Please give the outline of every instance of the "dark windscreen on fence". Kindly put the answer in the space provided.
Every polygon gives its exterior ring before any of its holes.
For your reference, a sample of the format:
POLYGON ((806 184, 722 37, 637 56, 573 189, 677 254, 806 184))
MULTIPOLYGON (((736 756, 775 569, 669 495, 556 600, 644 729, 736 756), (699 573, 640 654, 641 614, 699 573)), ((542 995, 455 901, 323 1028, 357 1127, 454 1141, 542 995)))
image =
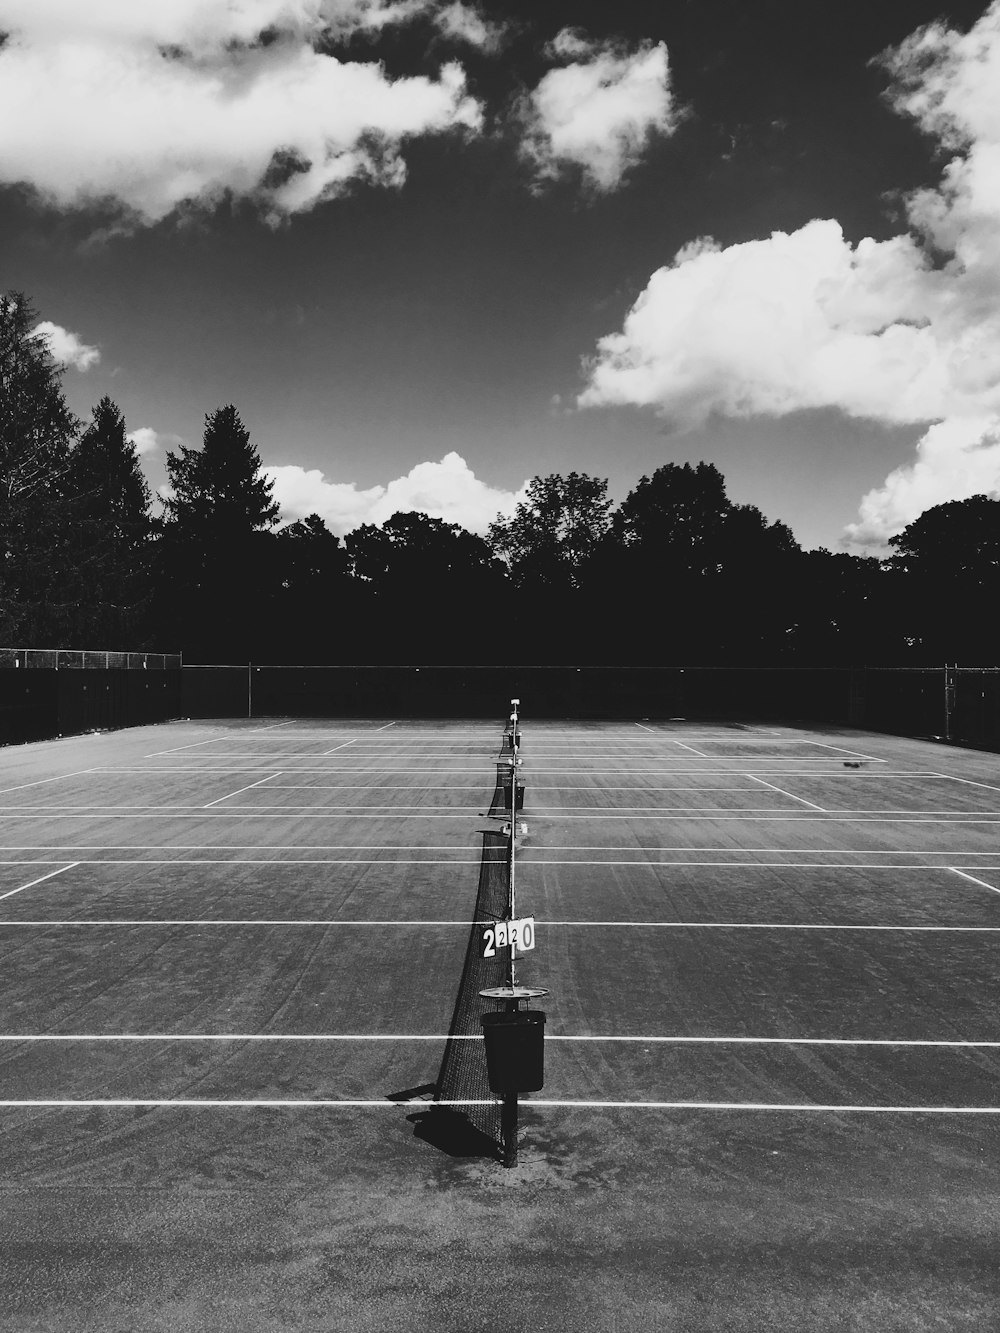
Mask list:
POLYGON ((1000 668, 723 668, 719 667, 647 668, 509 666, 183 666, 181 711, 186 717, 491 717, 498 695, 531 697, 535 717, 612 719, 679 718, 742 722, 767 719, 792 723, 838 725, 1000 748, 1000 668))
POLYGON ((681 718, 739 722, 767 719, 792 723, 836 725, 939 739, 1000 750, 1000 668, 721 668, 717 667, 653 668, 506 666, 181 666, 179 655, 104 651, 0 649, 0 744, 155 722, 175 717, 492 717, 498 695, 531 697, 535 717, 613 719, 681 718))
POLYGON ((181 715, 180 654, 53 649, 0 649, 0 745, 160 722, 181 715))

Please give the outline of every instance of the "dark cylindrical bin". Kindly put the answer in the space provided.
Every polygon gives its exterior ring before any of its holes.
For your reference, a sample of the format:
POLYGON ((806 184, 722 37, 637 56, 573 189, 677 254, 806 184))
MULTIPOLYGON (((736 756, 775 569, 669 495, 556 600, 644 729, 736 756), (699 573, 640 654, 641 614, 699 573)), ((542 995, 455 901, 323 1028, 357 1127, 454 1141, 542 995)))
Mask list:
POLYGON ((544 1038, 545 1012, 538 1010, 519 1010, 515 1012, 500 1012, 484 1013, 481 1017, 484 1032, 489 1086, 491 1091, 502 1094, 537 1091, 542 1089, 544 1078, 544 1038))
POLYGON ((509 779, 503 783, 504 805, 504 809, 518 811, 523 810, 524 800, 524 784, 519 781, 513 784, 509 779), (512 808, 512 789, 514 794, 514 804, 512 808))

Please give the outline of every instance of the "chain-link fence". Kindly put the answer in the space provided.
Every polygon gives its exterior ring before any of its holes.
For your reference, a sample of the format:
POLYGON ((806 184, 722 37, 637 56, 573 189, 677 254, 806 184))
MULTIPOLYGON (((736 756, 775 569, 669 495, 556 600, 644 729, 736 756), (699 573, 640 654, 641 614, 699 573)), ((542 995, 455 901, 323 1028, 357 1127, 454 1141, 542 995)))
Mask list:
POLYGON ((134 670, 178 670, 181 665, 181 654, 150 653, 107 650, 75 650, 59 648, 39 649, 0 648, 0 668, 27 668, 105 670, 111 669, 134 670))

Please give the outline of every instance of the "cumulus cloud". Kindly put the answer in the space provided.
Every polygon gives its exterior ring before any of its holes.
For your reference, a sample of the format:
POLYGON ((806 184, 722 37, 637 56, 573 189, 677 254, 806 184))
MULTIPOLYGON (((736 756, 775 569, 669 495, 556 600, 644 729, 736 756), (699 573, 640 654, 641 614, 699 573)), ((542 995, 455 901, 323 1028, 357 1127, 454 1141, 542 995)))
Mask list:
POLYGON ((676 127, 677 115, 670 87, 667 49, 664 44, 643 43, 633 52, 614 42, 598 43, 576 30, 564 28, 546 48, 550 57, 570 62, 547 72, 520 108, 525 130, 523 153, 533 164, 539 181, 558 177, 568 166, 581 170, 586 181, 599 192, 617 189, 627 171, 637 163, 654 134, 671 134, 676 127))
POLYGON ((496 489, 477 478, 464 459, 457 452, 449 452, 438 462, 421 462, 403 476, 368 489, 359 489, 355 483, 329 482, 318 468, 309 470, 293 465, 266 467, 264 471, 274 484, 274 495, 284 519, 295 520, 317 512, 331 530, 341 536, 364 523, 380 525, 397 512, 417 511, 458 525, 483 535, 499 511, 509 515, 526 493, 527 481, 518 493, 496 489))
POLYGON ((83 373, 99 363, 101 356, 100 350, 95 346, 85 344, 78 335, 50 321, 42 321, 32 331, 32 336, 43 338, 47 343, 53 359, 61 365, 72 366, 83 373))
POLYGON ((127 433, 126 439, 133 444, 138 455, 142 456, 150 454, 160 449, 166 441, 172 443, 180 442, 176 436, 163 436, 150 426, 143 426, 127 433))
POLYGON ((390 78, 378 63, 343 61, 316 48, 324 32, 353 31, 406 20, 429 5, 378 0, 163 0, 152 6, 123 0, 0 0, 0 30, 11 34, 0 50, 0 181, 26 183, 54 206, 71 207, 111 200, 142 222, 158 221, 186 202, 212 203, 226 192, 255 198, 273 218, 308 209, 362 179, 397 186, 406 174, 400 147, 412 136, 479 127, 480 106, 466 93, 464 71, 450 62, 433 77, 390 78))
POLYGON ((855 538, 881 542, 929 505, 997 486, 996 460, 987 446, 971 464, 971 439, 991 439, 988 422, 1000 417, 1000 98, 1000 0, 996 0, 966 36, 938 23, 922 30, 882 58, 893 77, 890 102, 953 153, 937 189, 918 190, 907 202, 908 231, 885 241, 850 243, 834 220, 816 220, 796 231, 722 248, 706 238, 684 247, 668 265, 654 273, 618 331, 599 340, 578 406, 649 405, 680 428, 702 425, 713 412, 732 417, 785 414, 807 408, 834 407, 853 417, 888 423, 947 423, 923 435, 916 464, 893 473, 880 493, 865 496, 862 520, 850 530, 855 538))
POLYGON ((1000 495, 1000 417, 947 420, 932 425, 917 444, 917 461, 894 470, 880 487, 868 492, 861 501, 859 521, 847 526, 847 539, 860 545, 883 545, 888 536, 899 532, 924 511, 947 500, 962 500, 978 494, 1000 495))
POLYGON ((850 245, 836 221, 811 221, 796 232, 721 248, 705 240, 683 248, 670 266, 655 272, 627 317, 622 332, 601 339, 580 404, 584 406, 624 403, 654 406, 683 426, 701 425, 713 411, 729 416, 780 415, 807 408, 838 407, 849 415, 894 423, 917 422, 1000 407, 1000 370, 989 350, 1000 345, 1000 306, 983 320, 969 274, 932 268, 918 242, 910 235, 850 245))

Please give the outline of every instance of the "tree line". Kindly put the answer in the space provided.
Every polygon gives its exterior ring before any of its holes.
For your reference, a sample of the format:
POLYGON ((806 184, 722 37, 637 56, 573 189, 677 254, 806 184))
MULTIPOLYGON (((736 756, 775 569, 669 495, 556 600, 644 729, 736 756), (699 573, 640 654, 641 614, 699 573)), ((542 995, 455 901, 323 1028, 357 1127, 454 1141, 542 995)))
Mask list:
POLYGON ((728 498, 723 475, 712 464, 666 464, 640 480, 620 505, 607 498, 607 480, 577 472, 534 477, 512 516, 498 515, 485 537, 419 512, 397 513, 380 526, 364 524, 340 540, 317 514, 283 526, 258 453, 234 404, 208 414, 202 444, 166 454, 169 489, 157 514, 121 410, 105 396, 84 424, 68 411, 56 366, 26 297, 15 293, 0 297, 0 645, 23 647, 79 647, 177 651, 189 662, 720 665, 996 664, 1000 639, 993 612, 1000 589, 1000 501, 983 495, 930 508, 891 541, 887 559, 800 548, 788 527, 728 498))

